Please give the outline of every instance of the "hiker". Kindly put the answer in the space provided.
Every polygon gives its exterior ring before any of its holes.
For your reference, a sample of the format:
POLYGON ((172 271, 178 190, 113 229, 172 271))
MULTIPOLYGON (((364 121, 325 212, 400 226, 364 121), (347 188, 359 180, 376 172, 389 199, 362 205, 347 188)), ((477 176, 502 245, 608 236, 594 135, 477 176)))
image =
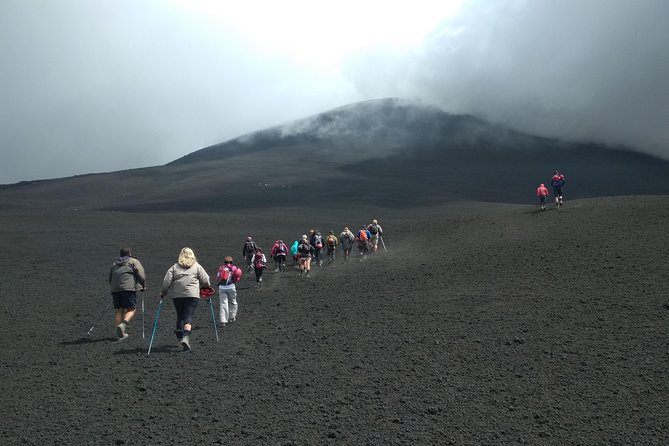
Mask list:
POLYGON ((338 246, 339 242, 338 238, 335 236, 333 231, 329 231, 328 235, 325 241, 326 249, 327 249, 326 253, 328 257, 328 264, 329 264, 335 261, 335 257, 336 247, 338 246))
POLYGON ((275 266, 275 272, 283 271, 285 268, 286 254, 287 256, 288 249, 286 245, 283 240, 278 239, 272 247, 270 253, 270 257, 274 258, 275 266))
POLYGON ((256 280, 256 289, 260 290, 262 286, 262 273, 266 266, 266 257, 262 251, 260 247, 257 247, 255 254, 253 255, 252 262, 254 269, 256 280))
POLYGON ((191 350, 191 345, 190 341, 193 318, 200 296, 200 288, 210 287, 210 279, 203 267, 199 264, 192 249, 184 246, 179 255, 177 262, 169 268, 164 277, 160 296, 161 300, 166 295, 171 296, 176 312, 176 328, 175 332, 177 339, 183 350, 191 350))
POLYGON ((299 259, 299 251, 298 253, 299 240, 295 240, 291 246, 290 250, 293 260, 293 265, 295 269, 299 269, 298 263, 299 259))
POLYGON ((358 231, 357 235, 355 239, 357 241, 359 252, 360 252, 360 256, 364 259, 369 250, 369 244, 368 242, 371 235, 369 231, 367 230, 365 225, 362 225, 358 231))
POLYGON ((562 189, 565 184, 565 177, 556 170, 551 180, 551 186, 552 186, 555 199, 555 207, 557 208, 563 206, 563 198, 562 189))
POLYGON ((225 256, 223 265, 219 266, 216 277, 219 290, 219 323, 221 327, 225 327, 228 321, 235 322, 238 309, 237 299, 237 293, 235 284, 238 283, 242 276, 242 270, 233 264, 233 258, 230 256, 225 256))
POLYGON ((369 241, 371 252, 377 252, 378 248, 378 243, 381 236, 382 238, 383 231, 381 227, 376 219, 374 219, 371 224, 369 224, 366 228, 370 235, 369 241))
POLYGON ((322 267, 323 262, 322 258, 323 256, 322 252, 324 244, 323 238, 319 230, 313 230, 313 234, 310 239, 310 244, 314 247, 313 256, 314 260, 319 267, 322 267))
POLYGON ((135 314, 137 297, 136 292, 145 290, 146 278, 144 269, 140 261, 132 256, 130 248, 120 247, 119 257, 112 264, 109 274, 109 282, 115 310, 114 317, 114 321, 116 329, 116 334, 120 340, 128 337, 127 330, 129 324, 135 314))
POLYGON ((302 235, 301 239, 298 245, 299 265, 300 275, 301 277, 305 271, 306 273, 306 277, 309 277, 312 257, 315 249, 309 242, 307 235, 302 235))
POLYGON ((247 268, 250 272, 253 268, 251 259, 255 253, 257 246, 253 240, 251 236, 248 236, 244 244, 243 249, 242 255, 246 260, 247 268))
POLYGON ((541 210, 545 210, 546 209, 545 204, 546 204, 546 200, 549 194, 548 190, 543 183, 541 184, 540 184, 536 191, 536 194, 540 201, 541 210))
POLYGON ((344 261, 347 261, 350 257, 351 252, 355 239, 355 235, 350 231, 348 227, 344 227, 344 229, 340 235, 339 238, 341 245, 344 257, 344 261))

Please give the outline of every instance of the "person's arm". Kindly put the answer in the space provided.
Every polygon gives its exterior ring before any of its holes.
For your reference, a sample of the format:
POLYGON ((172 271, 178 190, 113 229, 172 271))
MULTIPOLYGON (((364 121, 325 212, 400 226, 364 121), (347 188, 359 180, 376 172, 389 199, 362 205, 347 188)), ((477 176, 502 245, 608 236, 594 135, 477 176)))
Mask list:
POLYGON ((198 263, 198 278, 201 287, 210 287, 211 285, 210 279, 204 268, 198 263))
POLYGON ((163 298, 167 293, 172 283, 173 279, 173 267, 169 268, 164 277, 163 282, 161 289, 160 297, 163 298))
POLYGON ((135 269, 135 274, 137 278, 138 283, 141 285, 143 291, 146 287, 146 275, 143 266, 140 261, 136 260, 134 263, 135 269))

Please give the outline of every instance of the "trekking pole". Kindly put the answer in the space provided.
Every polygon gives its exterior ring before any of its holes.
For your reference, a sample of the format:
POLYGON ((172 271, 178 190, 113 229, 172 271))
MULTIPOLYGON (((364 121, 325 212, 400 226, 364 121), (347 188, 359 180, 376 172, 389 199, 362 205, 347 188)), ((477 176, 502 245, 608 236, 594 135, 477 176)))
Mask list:
POLYGON ((163 301, 162 297, 161 297, 156 313, 152 334, 147 354, 147 356, 151 354, 150 353, 154 339, 159 319, 160 312, 163 301))
POLYGON ((142 321, 142 336, 144 340, 145 338, 145 314, 144 295, 144 291, 142 291, 141 294, 141 301, 142 321))
POLYGON ((379 236, 380 239, 383 247, 385 249, 383 250, 387 252, 386 246, 382 236, 379 236))
POLYGON ((211 313, 212 321, 216 338, 216 341, 219 342, 219 337, 217 328, 216 323, 215 315, 213 305, 212 299, 211 297, 207 300, 209 300, 211 313))
POLYGON ((112 304, 113 303, 109 303, 105 308, 93 325, 91 327, 88 332, 86 336, 89 336, 93 330, 95 326, 102 318, 107 311, 111 308, 112 304))

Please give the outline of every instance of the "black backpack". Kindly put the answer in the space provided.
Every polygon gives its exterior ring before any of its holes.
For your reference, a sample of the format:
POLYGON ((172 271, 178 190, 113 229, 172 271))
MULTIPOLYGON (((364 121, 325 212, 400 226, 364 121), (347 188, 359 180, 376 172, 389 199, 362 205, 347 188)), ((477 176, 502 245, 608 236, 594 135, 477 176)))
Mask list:
POLYGON ((255 253, 256 249, 256 245, 255 242, 251 241, 247 241, 246 244, 246 253, 249 254, 255 253))

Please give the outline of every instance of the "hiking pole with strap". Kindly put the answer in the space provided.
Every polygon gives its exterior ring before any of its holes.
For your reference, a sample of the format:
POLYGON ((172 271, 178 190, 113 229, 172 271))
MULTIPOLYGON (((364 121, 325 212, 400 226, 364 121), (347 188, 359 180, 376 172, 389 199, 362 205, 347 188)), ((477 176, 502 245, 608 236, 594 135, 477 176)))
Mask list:
POLYGON ((384 251, 388 252, 387 251, 386 246, 382 236, 379 236, 379 238, 381 241, 382 245, 384 249, 384 251))
POLYGON ((209 301, 211 313, 212 321, 217 342, 219 341, 218 330, 217 332, 216 321, 213 306, 212 297, 215 293, 215 290, 210 286, 200 288, 200 298, 202 298, 209 301))
POLYGON ((217 343, 218 341, 219 343, 219 337, 216 323, 215 314, 213 306, 212 298, 209 298, 210 307, 212 320, 214 330, 217 343))
POLYGON ((160 312, 163 301, 162 297, 161 297, 156 313, 152 334, 147 354, 147 356, 150 355, 151 350, 155 335, 158 324, 160 312))
POLYGON ((141 301, 142 321, 142 336, 144 340, 145 338, 145 313, 144 296, 144 292, 142 289, 141 296, 141 301))
POLYGON ((102 318, 107 311, 111 308, 112 304, 113 303, 109 303, 89 330, 86 336, 89 336, 93 330, 95 326, 102 318))

